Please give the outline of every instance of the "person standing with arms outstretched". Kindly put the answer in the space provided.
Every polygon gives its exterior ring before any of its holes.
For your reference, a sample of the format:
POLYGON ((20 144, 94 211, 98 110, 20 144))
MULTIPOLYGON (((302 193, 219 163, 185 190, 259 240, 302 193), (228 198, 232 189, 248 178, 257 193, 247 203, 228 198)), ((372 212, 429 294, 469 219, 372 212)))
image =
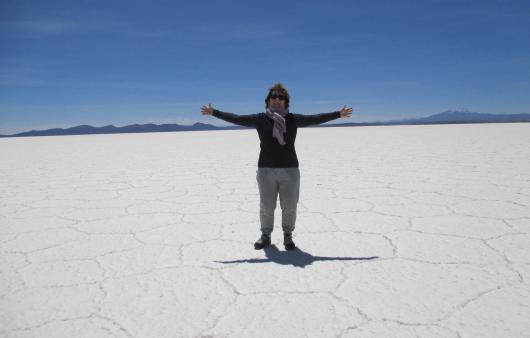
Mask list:
POLYGON ((324 123, 342 117, 351 117, 352 108, 344 106, 340 111, 313 115, 304 115, 289 113, 290 98, 288 90, 280 82, 271 87, 265 100, 266 109, 265 113, 246 115, 238 115, 219 111, 210 104, 202 106, 201 111, 204 115, 211 115, 231 123, 253 128, 257 130, 260 140, 260 152, 257 173, 257 180, 260 196, 260 212, 261 236, 254 244, 255 249, 259 250, 271 245, 271 236, 274 226, 274 212, 279 194, 282 213, 282 227, 284 234, 284 245, 286 250, 294 250, 296 246, 291 236, 295 228, 297 205, 299 198, 300 176, 299 165, 295 149, 295 141, 298 127, 304 127, 324 123))

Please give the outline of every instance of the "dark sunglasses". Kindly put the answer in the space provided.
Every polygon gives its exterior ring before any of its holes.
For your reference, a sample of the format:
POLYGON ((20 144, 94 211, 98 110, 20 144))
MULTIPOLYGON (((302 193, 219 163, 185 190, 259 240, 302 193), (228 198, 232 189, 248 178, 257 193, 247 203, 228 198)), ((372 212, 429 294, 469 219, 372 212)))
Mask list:
POLYGON ((285 100, 286 98, 286 96, 282 95, 276 95, 272 94, 271 96, 270 94, 270 99, 274 99, 285 100))

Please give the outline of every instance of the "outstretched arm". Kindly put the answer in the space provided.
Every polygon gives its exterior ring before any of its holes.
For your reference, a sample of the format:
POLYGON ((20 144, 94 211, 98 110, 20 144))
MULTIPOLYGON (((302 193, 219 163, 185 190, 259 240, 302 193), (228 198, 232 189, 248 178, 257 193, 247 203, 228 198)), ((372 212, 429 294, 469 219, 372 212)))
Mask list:
POLYGON ((294 114, 298 127, 304 127, 312 125, 321 124, 338 118, 345 117, 350 117, 353 110, 351 107, 344 106, 341 110, 329 113, 318 114, 314 115, 306 115, 294 114))
POLYGON ((257 114, 249 115, 238 115, 230 113, 222 112, 213 108, 211 104, 201 106, 201 111, 203 115, 212 115, 216 117, 231 123, 248 127, 255 127, 257 119, 257 114))

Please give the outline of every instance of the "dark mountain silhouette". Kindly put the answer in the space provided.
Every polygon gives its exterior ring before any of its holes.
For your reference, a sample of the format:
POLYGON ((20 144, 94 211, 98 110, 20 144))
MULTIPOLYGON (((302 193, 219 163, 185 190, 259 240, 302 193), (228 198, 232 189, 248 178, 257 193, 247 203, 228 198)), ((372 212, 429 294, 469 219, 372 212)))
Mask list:
MULTIPOLYGON (((185 131, 221 130, 242 129, 246 127, 235 126, 219 127, 213 125, 201 123, 196 123, 190 126, 174 124, 136 124, 120 127, 109 125, 101 127, 95 127, 88 125, 82 125, 65 129, 57 128, 38 131, 34 130, 12 135, 0 135, 0 137, 48 136, 63 135, 109 134, 118 133, 170 132, 185 131)), ((451 110, 421 118, 417 118, 397 120, 356 123, 347 123, 323 125, 314 127, 355 126, 396 125, 442 124, 473 123, 494 123, 517 122, 530 122, 530 114, 485 114, 467 111, 460 111, 451 110)))
POLYGON ((88 125, 81 125, 65 129, 57 128, 39 131, 35 130, 20 133, 12 135, 0 135, 0 137, 13 137, 36 136, 47 136, 70 135, 104 134, 125 133, 167 132, 186 131, 218 130, 229 129, 238 129, 243 128, 238 126, 220 127, 202 123, 196 123, 190 126, 174 124, 163 124, 159 125, 155 124, 136 124, 118 127, 111 125, 100 127, 95 127, 88 125))

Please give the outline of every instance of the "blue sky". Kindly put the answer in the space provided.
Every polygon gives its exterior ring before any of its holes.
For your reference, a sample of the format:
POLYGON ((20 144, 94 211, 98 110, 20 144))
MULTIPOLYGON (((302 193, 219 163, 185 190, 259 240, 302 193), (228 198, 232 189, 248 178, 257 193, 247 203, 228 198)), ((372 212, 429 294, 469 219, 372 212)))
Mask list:
POLYGON ((244 114, 262 112, 267 89, 274 83, 283 82, 291 91, 291 112, 309 114, 337 110, 345 104, 355 108, 352 118, 335 122, 357 122, 432 115, 446 110, 463 109, 485 113, 530 113, 530 1, 449 0, 393 1, 132 1, 63 1, 1 0, 0 5, 0 134, 9 134, 22 131, 89 124, 96 126, 112 124, 119 126, 136 123, 169 123, 190 124, 197 122, 227 125, 219 120, 200 115, 200 105, 209 102, 221 110, 244 114))

